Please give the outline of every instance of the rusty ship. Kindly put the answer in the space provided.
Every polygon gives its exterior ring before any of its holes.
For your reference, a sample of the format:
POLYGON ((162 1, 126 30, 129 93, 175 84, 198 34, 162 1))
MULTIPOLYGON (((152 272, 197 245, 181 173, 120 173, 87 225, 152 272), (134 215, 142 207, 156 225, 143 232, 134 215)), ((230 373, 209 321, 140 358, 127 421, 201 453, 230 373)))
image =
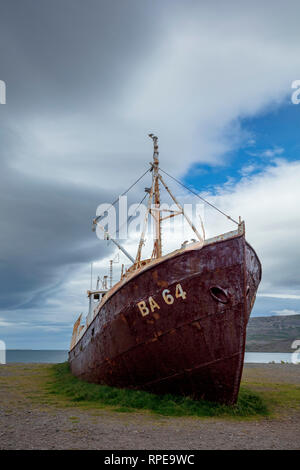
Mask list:
MULTIPOLYGON (((89 312, 83 324, 82 314, 74 324, 69 356, 71 372, 82 380, 124 388, 132 388, 160 394, 165 393, 179 394, 226 404, 233 404, 237 401, 244 361, 247 324, 261 278, 261 264, 257 255, 245 238, 245 224, 240 217, 238 222, 220 211, 236 224, 235 230, 205 240, 204 231, 200 234, 166 184, 159 165, 158 138, 150 133, 154 146, 153 159, 151 163, 152 181, 151 188, 145 188, 149 194, 146 216, 135 259, 115 240, 107 234, 131 261, 131 266, 121 274, 121 279, 108 289, 106 281, 102 286, 88 292, 89 312), (182 213, 198 239, 181 244, 181 248, 163 255, 161 239, 162 221, 182 213), (142 254, 148 215, 154 217, 155 233, 152 256, 144 260, 142 254), (160 186, 164 187, 179 210, 165 216, 160 208, 160 186)), ((100 223, 97 217, 93 225, 100 223)))

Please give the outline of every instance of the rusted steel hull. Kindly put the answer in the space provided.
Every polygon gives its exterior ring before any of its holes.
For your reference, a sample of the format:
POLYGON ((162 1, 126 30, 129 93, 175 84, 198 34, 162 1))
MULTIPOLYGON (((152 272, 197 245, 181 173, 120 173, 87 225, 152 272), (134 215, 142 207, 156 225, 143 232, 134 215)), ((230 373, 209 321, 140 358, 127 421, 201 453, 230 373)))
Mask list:
POLYGON ((69 359, 72 373, 84 380, 120 387, 140 389, 158 393, 185 394, 197 399, 202 398, 228 404, 235 403, 238 395, 243 365, 247 324, 261 277, 261 265, 253 249, 246 242, 243 234, 230 239, 210 244, 201 249, 181 252, 145 270, 126 283, 107 300, 83 336, 69 354, 69 359))

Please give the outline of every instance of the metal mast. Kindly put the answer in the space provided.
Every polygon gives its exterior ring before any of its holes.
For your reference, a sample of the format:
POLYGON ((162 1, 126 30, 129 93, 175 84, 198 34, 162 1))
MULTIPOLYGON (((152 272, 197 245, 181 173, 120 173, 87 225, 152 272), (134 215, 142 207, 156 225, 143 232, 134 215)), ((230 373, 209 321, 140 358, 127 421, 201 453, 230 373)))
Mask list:
POLYGON ((154 148, 153 155, 153 173, 152 178, 154 190, 153 199, 154 204, 154 208, 151 209, 151 213, 154 219, 155 225, 155 234, 154 245, 152 254, 152 258, 160 258, 162 255, 161 230, 161 219, 160 200, 159 177, 159 159, 158 142, 158 137, 150 133, 149 136, 153 141, 154 148))
POLYGON ((183 208, 172 194, 159 172, 159 162, 158 137, 153 134, 149 134, 149 136, 153 141, 154 148, 153 155, 153 162, 151 163, 152 179, 151 188, 146 188, 146 190, 149 194, 148 202, 141 235, 134 265, 139 266, 141 259, 141 255, 142 249, 145 243, 145 238, 147 227, 149 213, 151 214, 154 220, 154 244, 151 259, 156 259, 162 257, 162 248, 161 225, 162 221, 182 214, 185 218, 203 246, 204 240, 204 229, 202 223, 203 237, 200 234, 190 219, 185 213, 183 208), (172 210, 165 210, 160 208, 160 186, 159 188, 160 181, 178 207, 178 211, 172 210), (169 215, 162 218, 162 211, 172 213, 169 215))
POLYGON ((154 134, 149 134, 149 136, 153 141, 154 148, 153 155, 153 161, 151 164, 152 177, 152 181, 151 188, 147 188, 147 192, 149 192, 149 196, 148 200, 147 209, 145 216, 142 233, 141 235, 139 244, 135 261, 135 263, 139 263, 141 259, 141 254, 142 248, 145 242, 145 236, 147 228, 148 218, 149 213, 153 216, 154 220, 155 227, 154 240, 154 245, 152 254, 151 258, 158 258, 162 256, 161 239, 161 219, 160 202, 159 179, 159 161, 158 156, 159 154, 157 141, 159 137, 152 135, 154 134))

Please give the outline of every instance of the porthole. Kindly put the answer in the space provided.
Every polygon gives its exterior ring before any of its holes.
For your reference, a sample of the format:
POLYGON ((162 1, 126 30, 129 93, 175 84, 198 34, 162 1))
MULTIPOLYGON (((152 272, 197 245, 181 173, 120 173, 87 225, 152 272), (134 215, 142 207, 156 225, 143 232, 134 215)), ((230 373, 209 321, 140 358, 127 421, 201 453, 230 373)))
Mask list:
POLYGON ((226 304, 229 300, 227 292, 225 290, 218 286, 212 286, 210 289, 210 293, 215 300, 222 303, 226 304))

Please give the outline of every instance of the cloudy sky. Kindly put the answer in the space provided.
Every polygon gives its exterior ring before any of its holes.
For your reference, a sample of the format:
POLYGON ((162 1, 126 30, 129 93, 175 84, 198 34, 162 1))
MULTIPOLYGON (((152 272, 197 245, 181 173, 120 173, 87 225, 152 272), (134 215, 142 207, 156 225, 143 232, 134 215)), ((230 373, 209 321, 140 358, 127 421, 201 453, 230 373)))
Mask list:
MULTIPOLYGON (((147 136, 149 130, 159 135, 161 166, 185 184, 190 186, 236 218, 241 215, 246 222, 247 238, 259 255, 263 266, 263 279, 252 315, 300 314, 299 264, 300 202, 300 106, 292 103, 292 81, 300 79, 299 30, 300 3, 296 1, 211 2, 166 0, 41 0, 0 0, 0 79, 6 82, 6 104, 0 104, 0 153, 1 165, 0 339, 5 340, 8 348, 68 349, 73 322, 80 312, 86 312, 86 290, 89 286, 90 263, 94 262, 94 271, 102 275, 106 272, 108 263, 116 254, 113 246, 99 240, 91 230, 91 222, 100 203, 112 201, 146 170, 152 155, 152 145, 147 136)), ((235 228, 206 211, 205 216, 209 233, 235 228)), ((139 202, 148 183, 143 180, 131 193, 131 202, 139 202)), ((188 198, 181 188, 170 182, 175 195, 188 198)), ((127 241, 126 245, 133 255, 134 241, 127 241)))

